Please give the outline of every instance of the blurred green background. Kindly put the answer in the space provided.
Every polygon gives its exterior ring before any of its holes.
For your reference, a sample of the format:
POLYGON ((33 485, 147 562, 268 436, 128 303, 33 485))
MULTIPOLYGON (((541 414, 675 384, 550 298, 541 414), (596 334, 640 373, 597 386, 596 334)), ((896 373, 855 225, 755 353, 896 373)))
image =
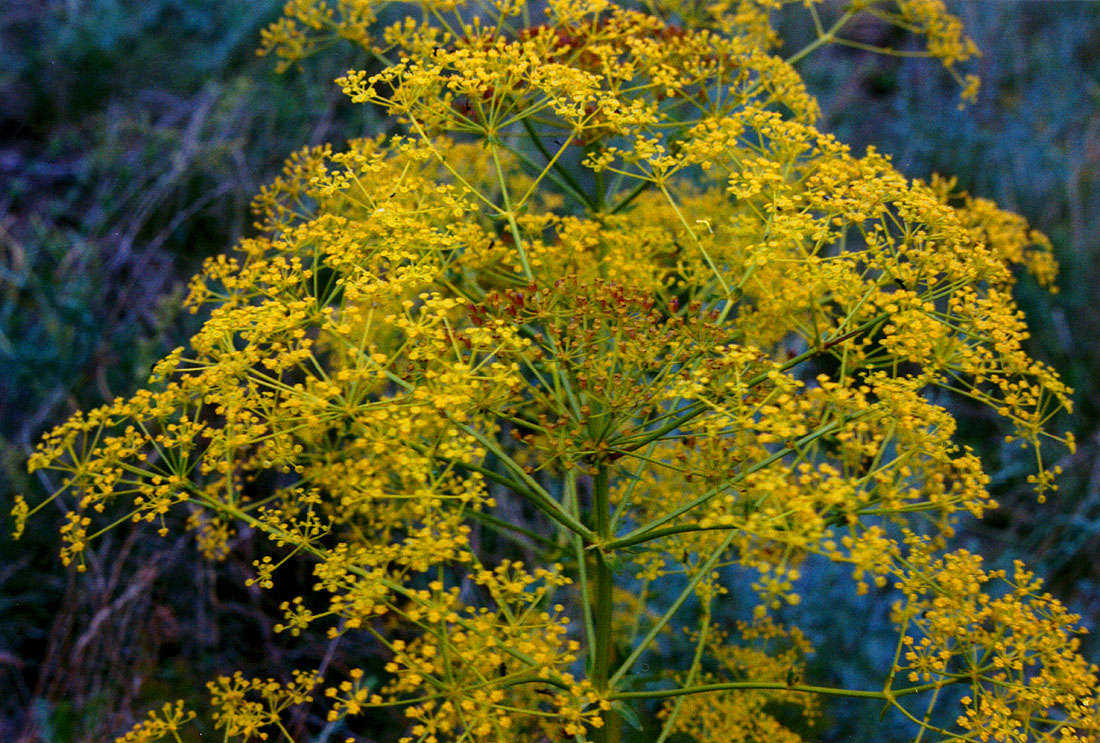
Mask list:
MULTIPOLYGON (((349 68, 368 66, 362 52, 339 45, 281 76, 271 59, 256 57, 260 29, 279 16, 280 3, 267 0, 19 0, 0 4, 0 513, 6 514, 16 492, 36 503, 58 484, 25 472, 24 461, 41 432, 73 412, 130 392, 145 381, 153 361, 188 337, 196 320, 178 311, 183 285, 205 256, 227 250, 251 229, 247 203, 296 148, 380 132, 385 124, 364 108, 349 104, 330 81, 349 68)), ((1060 492, 1040 507, 1025 482, 1029 455, 1001 445, 1002 429, 981 410, 960 410, 962 435, 989 463, 1000 508, 980 523, 964 523, 959 542, 987 554, 994 565, 1025 557, 1094 631, 1100 625, 1100 391, 1100 2, 1066 0, 949 0, 984 54, 973 67, 984 82, 977 104, 957 111, 958 87, 933 64, 832 46, 806 59, 800 68, 824 106, 823 126, 860 151, 869 144, 891 154, 904 174, 925 178, 934 172, 957 177, 960 187, 1022 214, 1053 239, 1062 268, 1060 293, 1052 296, 1025 280, 1017 293, 1033 330, 1032 354, 1053 364, 1077 390, 1075 415, 1056 422, 1075 431, 1081 446, 1064 460, 1060 492)), ((106 740, 128 729, 151 704, 200 692, 200 680, 235 668, 260 674, 334 657, 331 643, 286 643, 268 630, 269 598, 243 587, 255 547, 247 533, 238 536, 235 554, 216 570, 197 559, 188 540, 150 539, 139 530, 119 529, 90 549, 88 573, 78 578, 56 560, 56 517, 33 518, 21 543, 12 542, 6 520, 0 539, 0 741, 61 743, 106 740)), ((886 617, 837 587, 824 567, 805 613, 819 622, 808 628, 819 646, 813 669, 857 685, 880 653, 878 635, 893 649, 886 617)), ((876 711, 834 709, 820 732, 828 740, 870 740, 876 711)), ((853 29, 865 41, 903 47, 911 41, 872 21, 853 29)), ((805 17, 793 10, 778 18, 781 31, 793 49, 807 36, 805 17)), ((1100 661, 1100 641, 1086 639, 1086 654, 1100 661)), ((327 729, 310 740, 336 740, 339 730, 327 729)), ((295 730, 325 728, 302 716, 295 730)))

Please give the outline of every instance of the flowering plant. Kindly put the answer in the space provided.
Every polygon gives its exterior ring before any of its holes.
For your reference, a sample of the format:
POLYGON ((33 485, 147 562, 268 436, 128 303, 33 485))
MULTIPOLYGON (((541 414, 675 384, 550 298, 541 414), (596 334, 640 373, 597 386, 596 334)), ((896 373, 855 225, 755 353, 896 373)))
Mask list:
MULTIPOLYGON (((1012 573, 984 569, 978 555, 947 548, 957 513, 980 515, 994 505, 977 455, 956 443, 947 394, 991 407, 1036 454, 1038 496, 1055 487, 1041 452, 1049 421, 1070 406, 1069 391, 1051 369, 1025 354, 1026 325, 1010 294, 1018 265, 1049 286, 1056 270, 1047 239, 988 201, 955 192, 949 180, 909 181, 875 150, 860 156, 814 126, 820 110, 792 65, 824 43, 847 43, 842 30, 857 13, 871 14, 916 33, 950 72, 977 52, 938 0, 852 0, 834 23, 813 0, 800 1, 818 33, 810 46, 784 59, 769 17, 781 0, 724 0, 708 5, 653 0, 644 11, 595 0, 424 1, 374 36, 383 2, 292 0, 263 42, 288 67, 338 37, 363 45, 381 64, 379 72, 352 71, 338 81, 353 101, 384 107, 405 133, 302 150, 255 200, 260 235, 209 262, 190 286, 189 307, 210 309, 201 331, 155 367, 148 389, 72 419, 45 435, 29 467, 65 473, 59 496, 76 498, 62 531, 61 560, 80 569, 86 544, 118 522, 150 521, 166 536, 181 513, 207 558, 224 559, 241 528, 267 535, 273 553, 255 560, 255 586, 274 588, 280 566, 297 554, 313 563, 314 593, 285 601, 276 631, 359 635, 387 655, 382 681, 357 668, 333 682, 300 668, 288 682, 223 676, 209 683, 214 723, 230 741, 291 735, 280 721, 289 705, 322 704, 331 723, 400 708, 407 724, 402 741, 621 741, 634 727, 658 731, 649 739, 795 741, 831 696, 876 699, 937 740, 1097 740, 1096 671, 1077 654, 1076 621, 1020 563, 1012 573), (806 676, 807 638, 778 615, 799 603, 800 568, 814 554, 851 566, 856 592, 895 592, 896 653, 879 689, 832 688, 806 676), (661 650, 675 623, 691 622, 692 653, 676 658, 661 650), (720 602, 745 607, 744 621, 727 628, 713 618, 720 602), (276 484, 259 496, 249 484, 266 473, 276 484), (662 673, 641 675, 644 658, 661 658, 662 673)), ((193 714, 177 702, 154 712, 120 741, 176 740, 193 714)), ((17 532, 33 509, 16 502, 17 532)))

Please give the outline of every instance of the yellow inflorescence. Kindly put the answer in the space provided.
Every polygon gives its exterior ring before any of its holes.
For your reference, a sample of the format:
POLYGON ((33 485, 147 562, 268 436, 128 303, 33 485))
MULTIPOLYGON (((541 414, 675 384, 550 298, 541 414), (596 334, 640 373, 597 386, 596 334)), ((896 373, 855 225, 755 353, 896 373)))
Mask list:
MULTIPOLYGON (((617 741, 638 700, 661 699, 658 734, 699 740, 794 741, 817 720, 822 695, 878 698, 941 740, 1096 740, 1096 672, 1076 654, 1076 622, 1020 565, 1014 576, 982 569, 976 555, 945 551, 957 515, 993 508, 980 460, 955 440, 956 418, 933 391, 946 390, 988 407, 1012 426, 1011 436, 1040 450, 1050 419, 1070 407, 1070 389, 1024 350, 1028 332, 1011 292, 1021 268, 1049 287, 1056 271, 1049 241, 1018 218, 941 180, 910 181, 874 149, 860 155, 816 127, 820 109, 794 67, 811 49, 782 57, 768 14, 788 0, 648 3, 646 11, 598 1, 413 3, 411 16, 375 30, 386 2, 293 0, 264 35, 264 47, 290 66, 339 37, 364 46, 382 70, 350 71, 337 82, 354 101, 383 107, 407 133, 302 150, 254 200, 258 236, 207 262, 186 302, 206 318, 198 334, 155 366, 148 389, 71 419, 44 436, 29 466, 59 472, 73 506, 62 529, 62 561, 80 565, 103 520, 190 529, 206 558, 225 559, 242 524, 271 540, 249 584, 274 590, 287 559, 312 562, 315 594, 285 599, 275 631, 333 637, 355 632, 386 658, 381 681, 357 668, 327 685, 312 671, 286 682, 223 676, 210 684, 215 724, 232 741, 277 735, 287 706, 321 704, 330 724, 399 710, 407 741, 617 741), (801 604, 802 562, 813 553, 850 565, 858 594, 897 587, 898 659, 881 691, 819 687, 804 679, 807 640, 773 616, 801 604), (695 606, 694 652, 647 678, 635 668, 689 612, 695 606), (736 639, 714 625, 711 608, 731 601, 732 567, 751 572, 752 589, 736 639), (965 685, 962 702, 940 690, 965 685)), ((827 3, 799 0, 825 42, 844 43, 843 23, 863 11, 926 38, 926 51, 952 71, 977 52, 939 0, 859 0, 830 27, 827 3)), ((172 738, 193 713, 168 705, 119 740, 129 743, 172 738)), ((1039 496, 1056 486, 1037 455, 1039 496)), ((35 509, 15 501, 16 533, 35 509)))

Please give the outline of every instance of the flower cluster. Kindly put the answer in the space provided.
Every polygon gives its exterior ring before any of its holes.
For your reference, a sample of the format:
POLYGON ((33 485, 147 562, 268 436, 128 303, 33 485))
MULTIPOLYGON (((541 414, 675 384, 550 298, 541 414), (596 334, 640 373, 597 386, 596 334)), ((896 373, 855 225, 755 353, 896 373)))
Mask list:
POLYGON ((1091 741, 1100 733, 1097 711, 1100 669, 1079 657, 1079 617, 1071 614, 1048 593, 1040 593, 1042 583, 1018 561, 1011 576, 1004 570, 985 571, 980 556, 961 550, 934 558, 924 541, 910 535, 912 551, 896 570, 905 599, 894 606, 894 618, 902 627, 900 660, 895 671, 910 680, 939 688, 952 684, 966 685, 967 695, 960 699, 962 710, 955 723, 973 740, 1052 741, 1091 741))
POLYGON ((732 645, 724 632, 715 631, 701 644, 716 666, 716 671, 699 673, 695 680, 710 688, 707 693, 667 700, 660 716, 671 722, 669 730, 689 735, 690 739, 704 743, 719 743, 725 741, 775 741, 779 743, 800 743, 803 739, 781 722, 775 714, 776 709, 786 707, 796 710, 803 722, 812 722, 819 714, 817 699, 796 689, 802 680, 804 656, 811 651, 809 644, 797 629, 786 628, 765 617, 751 624, 740 622, 738 628, 742 643, 732 645))
MULTIPOLYGON (((858 0, 832 20, 824 3, 801 1, 818 34, 811 47, 782 58, 769 19, 781 0, 727 0, 706 5, 658 0, 645 11, 597 0, 415 2, 413 14, 376 30, 385 2, 292 0, 263 42, 289 66, 339 37, 368 48, 381 71, 350 71, 338 82, 354 102, 385 107, 407 133, 302 150, 255 200, 257 236, 206 263, 186 302, 205 317, 201 331, 155 366, 148 389, 72 418, 44 436, 29 467, 59 471, 72 509, 62 530, 62 561, 80 563, 89 542, 125 519, 192 531, 204 556, 223 560, 242 525, 268 538, 249 584, 273 590, 288 559, 312 562, 314 593, 284 599, 276 631, 333 638, 351 632, 386 658, 377 678, 358 667, 313 699, 318 673, 300 671, 289 685, 234 676, 212 682, 214 722, 229 739, 252 740, 282 730, 281 713, 292 704, 323 705, 330 725, 397 711, 404 741, 620 741, 636 700, 662 699, 659 739, 796 741, 789 719, 811 722, 829 694, 881 699, 948 740, 1096 739, 1095 672, 1077 656, 1072 618, 1020 567, 1011 582, 965 553, 943 553, 958 513, 980 515, 993 505, 979 458, 955 441, 956 425, 945 392, 988 406, 1037 452, 1039 496, 1055 485, 1038 452, 1053 439, 1049 419, 1070 407, 1070 391, 1050 368, 1026 355, 1027 330, 1011 291, 1023 271, 1049 286, 1056 270, 1049 242, 1020 219, 941 180, 911 181, 875 150, 859 155, 815 126, 820 111, 794 66, 821 43, 846 43, 845 23, 865 12, 926 38, 926 52, 952 71, 976 52, 938 0, 858 0), (858 593, 898 584, 899 658, 882 691, 821 687, 803 679, 807 643, 773 614, 800 603, 801 562, 814 553, 850 565, 858 593), (695 654, 648 681, 634 667, 686 620, 695 654), (740 601, 750 620, 733 640, 712 622, 716 603, 740 601), (945 687, 967 687, 960 714, 930 718, 945 687), (736 569, 750 576, 756 596, 734 596, 726 582, 736 569), (902 702, 931 697, 923 718, 902 702)), ((121 740, 131 743, 172 736, 189 713, 166 707, 121 740)), ((39 507, 16 501, 16 532, 39 507)))

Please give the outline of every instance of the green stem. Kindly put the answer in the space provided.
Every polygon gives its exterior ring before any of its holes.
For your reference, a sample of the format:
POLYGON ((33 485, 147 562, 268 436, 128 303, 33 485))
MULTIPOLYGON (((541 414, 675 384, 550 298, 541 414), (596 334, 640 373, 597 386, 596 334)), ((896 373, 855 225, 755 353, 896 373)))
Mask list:
POLYGON ((494 530, 503 537, 508 539, 523 547, 529 548, 533 545, 538 545, 553 551, 547 554, 556 554, 561 551, 561 546, 544 536, 533 531, 511 523, 483 512, 471 510, 467 512, 470 518, 494 530))
POLYGON ((573 194, 581 199, 587 209, 593 212, 597 210, 596 203, 585 192, 584 188, 577 182, 572 173, 560 163, 556 157, 550 153, 535 130, 529 119, 525 118, 521 122, 529 138, 555 171, 568 183, 573 194))
MULTIPOLYGON (((657 429, 639 434, 640 439, 633 436, 611 441, 613 449, 628 453, 659 439, 694 419, 710 408, 703 401, 697 400, 676 411, 680 415, 657 429)), ((819 343, 800 354, 789 359, 776 369, 781 372, 785 372, 842 342, 855 337, 881 323, 888 317, 888 313, 882 313, 852 330, 828 339, 820 339, 819 343)), ((745 388, 750 389, 767 380, 772 370, 761 373, 745 382, 745 388)))
MULTIPOLYGON (((577 562, 577 568, 582 617, 585 627, 587 647, 594 648, 597 644, 592 611, 591 595, 588 578, 587 562, 587 555, 583 538, 573 533, 570 537, 574 544, 575 553, 577 562)), ((576 492, 577 469, 573 468, 567 472, 564 485, 566 507, 573 516, 580 519, 580 506, 576 492)))
MULTIPOLYGON (((593 603, 595 647, 591 649, 593 659, 592 682, 597 692, 604 694, 608 691, 613 640, 612 625, 614 576, 606 553, 601 549, 595 549, 595 599, 593 603)), ((599 542, 606 542, 611 536, 610 528, 611 520, 608 473, 607 467, 601 465, 593 480, 593 496, 595 516, 595 531, 599 542)), ((614 711, 610 710, 603 714, 604 726, 594 731, 593 737, 596 743, 617 743, 621 734, 621 726, 614 711)))
MULTIPOLYGON (((525 164, 537 173, 541 179, 543 174, 565 192, 571 194, 579 201, 587 206, 591 203, 583 192, 579 192, 557 172, 552 163, 550 170, 544 170, 530 157, 519 149, 509 146, 502 142, 505 147, 525 164)), ((553 157, 547 150, 546 151, 547 157, 553 157)))
MULTIPOLYGON (((704 614, 699 635, 699 639, 696 646, 691 666, 687 675, 686 684, 689 688, 694 683, 700 669, 702 657, 704 651, 711 622, 711 605, 708 601, 704 607, 704 614)), ((680 713, 684 698, 679 696, 673 704, 673 708, 666 720, 659 736, 655 743, 664 743, 674 729, 675 722, 680 713)))
POLYGON ((508 222, 510 230, 518 255, 524 278, 530 281, 533 277, 515 216, 515 212, 511 202, 506 179, 503 170, 497 151, 497 141, 490 141, 490 149, 499 185, 501 189, 501 195, 504 205, 503 213, 508 222))
POLYGON ((821 46, 836 41, 835 36, 857 12, 848 9, 824 34, 820 34, 817 39, 790 57, 785 60, 789 65, 794 65, 821 46))
POLYGON ((895 697, 902 697, 943 688, 945 682, 934 682, 898 690, 857 690, 778 682, 745 681, 710 684, 678 688, 615 693, 611 695, 611 699, 616 700, 677 697, 688 695, 730 690, 778 690, 805 693, 892 701, 895 697))
MULTIPOLYGON (((708 577, 722 554, 727 550, 737 534, 735 531, 730 533, 699 568, 688 584, 681 592, 661 617, 656 621, 642 641, 636 645, 630 655, 624 660, 610 680, 610 686, 613 687, 630 671, 634 664, 649 647, 654 640, 693 593, 698 585, 704 578, 708 577)), ((621 695, 612 695, 612 698, 628 698, 621 695)))
POLYGON ((598 169, 594 175, 596 195, 595 204, 595 211, 600 212, 604 211, 606 204, 606 188, 604 171, 598 169))
POLYGON ((621 537, 608 542, 602 546, 606 549, 620 549, 646 542, 659 537, 686 531, 702 530, 698 524, 673 526, 666 529, 660 529, 666 524, 676 520, 680 516, 702 505, 745 477, 769 466, 775 462, 826 435, 869 414, 864 412, 828 424, 797 439, 792 446, 785 446, 764 459, 757 462, 740 473, 706 492, 692 501, 648 523, 621 537))
POLYGON ((552 519, 572 532, 578 534, 591 541, 595 538, 596 534, 574 518, 517 463, 502 450, 492 438, 465 424, 459 424, 460 429, 475 439, 498 459, 527 489, 520 492, 533 505, 552 519))
POLYGON ((614 206, 608 210, 608 214, 616 214, 627 206, 653 183, 651 181, 643 180, 626 196, 614 206))

